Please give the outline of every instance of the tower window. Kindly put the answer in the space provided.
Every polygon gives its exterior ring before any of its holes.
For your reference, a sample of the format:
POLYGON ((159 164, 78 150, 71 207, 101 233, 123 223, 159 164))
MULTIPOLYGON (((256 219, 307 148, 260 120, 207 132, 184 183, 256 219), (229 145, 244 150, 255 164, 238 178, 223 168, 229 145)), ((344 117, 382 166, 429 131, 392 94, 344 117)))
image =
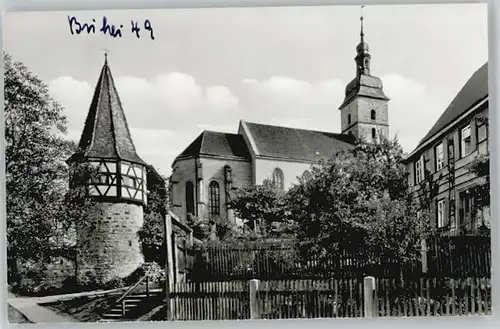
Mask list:
POLYGON ((132 241, 130 240, 128 242, 130 248, 132 245, 132 241))
POLYGON ((376 129, 374 128, 373 127, 371 131, 372 137, 372 139, 375 139, 376 137, 376 129))
POLYGON ((122 186, 132 187, 133 188, 137 188, 137 181, 135 177, 127 176, 123 176, 122 179, 122 186))
POLYGON ((376 111, 372 109, 371 112, 371 120, 376 120, 376 111))
POLYGON ((348 114, 347 118, 348 124, 349 126, 351 123, 351 114, 348 114))
POLYGON ((211 181, 209 185, 209 193, 210 197, 209 210, 210 217, 213 218, 220 216, 220 187, 218 182, 214 181, 211 181))
POLYGON ((273 173, 272 180, 273 183, 276 188, 280 190, 284 190, 284 175, 282 170, 278 168, 276 168, 273 173))
POLYGON ((191 181, 187 182, 185 187, 186 207, 186 214, 194 214, 194 185, 191 181))
POLYGON ((99 183, 104 184, 108 184, 110 183, 109 178, 110 177, 106 174, 100 174, 99 179, 99 183))

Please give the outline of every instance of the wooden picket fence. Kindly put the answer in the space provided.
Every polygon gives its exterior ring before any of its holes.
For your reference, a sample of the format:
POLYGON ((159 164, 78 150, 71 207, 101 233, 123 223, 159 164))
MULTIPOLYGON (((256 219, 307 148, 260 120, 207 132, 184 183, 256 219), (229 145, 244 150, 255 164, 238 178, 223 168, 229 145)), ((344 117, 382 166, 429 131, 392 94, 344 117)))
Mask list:
MULTIPOLYGON (((189 261, 185 265, 189 281, 224 281, 247 280, 255 278, 262 280, 278 280, 321 279, 331 277, 342 278, 350 278, 364 276, 387 277, 399 277, 402 272, 405 277, 413 277, 422 275, 423 262, 417 261, 403 264, 399 261, 386 255, 382 257, 378 254, 370 254, 365 251, 340 248, 335 254, 325 260, 317 257, 300 257, 291 241, 277 241, 263 245, 256 243, 239 246, 227 245, 201 247, 195 250, 189 250, 189 261)), ((428 276, 447 278, 482 277, 489 277, 491 273, 491 244, 489 236, 467 236, 436 236, 429 238, 426 242, 426 249, 425 266, 428 276)), ((182 254, 188 255, 186 251, 182 254)))
POLYGON ((374 304, 376 316, 444 316, 467 315, 491 315, 491 280, 488 278, 443 279, 439 278, 418 278, 413 280, 408 280, 402 284, 393 279, 380 279, 376 281, 374 304))
POLYGON ((422 266, 419 262, 401 265, 397 260, 388 257, 378 260, 376 256, 367 257, 353 251, 341 250, 333 257, 326 259, 319 259, 315 257, 310 257, 306 260, 299 258, 296 251, 292 245, 281 242, 280 244, 262 246, 257 244, 245 246, 228 246, 206 247, 200 248, 188 280, 201 282, 210 281, 229 281, 248 280, 255 278, 262 280, 281 280, 322 279, 330 277, 343 278, 361 277, 367 275, 373 275, 381 277, 398 276, 402 272, 413 275, 421 273, 422 266))
POLYGON ((268 281, 260 282, 258 292, 257 300, 258 318, 267 319, 314 318, 359 317, 363 317, 363 279, 341 279, 337 280, 300 280, 268 281))
POLYGON ((179 283, 172 285, 170 293, 170 320, 215 320, 260 319, 323 318, 349 318, 371 316, 379 317, 392 316, 437 316, 460 315, 491 315, 491 280, 487 278, 444 279, 440 278, 423 278, 407 279, 402 283, 392 279, 374 279, 373 293, 366 294, 366 278, 351 278, 349 279, 261 281, 257 280, 244 281, 179 283))
POLYGON ((248 281, 234 281, 232 282, 205 282, 177 283, 172 285, 172 289, 170 293, 170 303, 172 318, 174 320, 227 320, 250 319, 249 306, 249 294, 248 281))
POLYGON ((427 242, 427 262, 428 274, 434 276, 462 278, 460 277, 487 277, 491 275, 491 240, 490 236, 467 236, 442 236, 429 238, 427 242))

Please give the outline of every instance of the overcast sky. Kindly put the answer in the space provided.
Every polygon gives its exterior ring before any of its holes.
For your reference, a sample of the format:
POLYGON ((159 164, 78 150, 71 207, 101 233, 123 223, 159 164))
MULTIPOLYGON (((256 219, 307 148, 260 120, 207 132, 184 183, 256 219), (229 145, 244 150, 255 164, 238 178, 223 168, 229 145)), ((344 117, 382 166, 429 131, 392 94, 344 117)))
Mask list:
MULTIPOLYGON (((104 60, 103 49, 109 49, 108 59, 139 155, 168 176, 172 160, 203 130, 237 131, 239 120, 336 132, 340 132, 340 112, 338 108, 343 99, 345 86, 355 75, 355 48, 359 40, 359 7, 349 6, 321 7, 192 9, 92 12, 59 12, 7 13, 4 17, 4 47, 15 59, 23 62, 48 85, 52 96, 64 106, 69 120, 69 138, 79 139, 95 85, 104 60), (81 22, 101 21, 104 14, 112 24, 123 25, 122 38, 114 38, 97 33, 92 35, 70 35, 68 15, 74 16, 81 22), (130 30, 131 20, 138 21, 140 26, 149 18, 154 31, 154 41, 142 29, 140 40, 130 30)), ((389 118, 391 134, 397 134, 406 152, 410 152, 430 128, 469 77, 487 60, 487 4, 368 6, 364 9, 366 38, 372 55, 371 73, 381 78, 389 99, 389 118)))

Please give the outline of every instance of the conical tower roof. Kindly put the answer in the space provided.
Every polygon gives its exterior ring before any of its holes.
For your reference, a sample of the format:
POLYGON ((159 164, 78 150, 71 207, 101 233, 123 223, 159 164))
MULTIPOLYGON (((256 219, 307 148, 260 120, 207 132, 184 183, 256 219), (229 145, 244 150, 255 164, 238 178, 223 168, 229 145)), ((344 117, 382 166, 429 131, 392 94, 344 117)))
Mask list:
POLYGON ((94 93, 79 144, 78 152, 72 157, 116 159, 129 161, 145 165, 147 165, 138 155, 131 137, 129 129, 119 96, 116 88, 106 56, 94 93))

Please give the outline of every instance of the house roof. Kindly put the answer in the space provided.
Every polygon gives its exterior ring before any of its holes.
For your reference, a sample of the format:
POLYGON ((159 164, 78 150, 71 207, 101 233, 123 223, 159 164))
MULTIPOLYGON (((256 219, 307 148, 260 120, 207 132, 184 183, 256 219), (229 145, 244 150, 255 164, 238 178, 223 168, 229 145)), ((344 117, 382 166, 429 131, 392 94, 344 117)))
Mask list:
POLYGON ((101 71, 86 120, 79 144, 78 150, 73 157, 104 158, 110 158, 126 160, 142 164, 146 164, 138 155, 132 140, 124 112, 122 106, 108 63, 106 59, 101 71))
POLYGON ((435 135, 440 133, 445 127, 453 122, 461 115, 488 96, 488 63, 485 63, 472 75, 433 126, 420 142, 416 149, 417 149, 423 144, 435 135))
POLYGON ((250 153, 242 135, 210 131, 203 131, 174 161, 184 158, 202 156, 200 155, 211 156, 217 156, 238 158, 246 160, 250 160, 250 153))
POLYGON ((354 137, 347 135, 311 130, 284 127, 246 122, 241 122, 247 127, 256 148, 256 156, 268 157, 307 161, 317 161, 331 157, 340 151, 351 148, 355 142, 354 137))

